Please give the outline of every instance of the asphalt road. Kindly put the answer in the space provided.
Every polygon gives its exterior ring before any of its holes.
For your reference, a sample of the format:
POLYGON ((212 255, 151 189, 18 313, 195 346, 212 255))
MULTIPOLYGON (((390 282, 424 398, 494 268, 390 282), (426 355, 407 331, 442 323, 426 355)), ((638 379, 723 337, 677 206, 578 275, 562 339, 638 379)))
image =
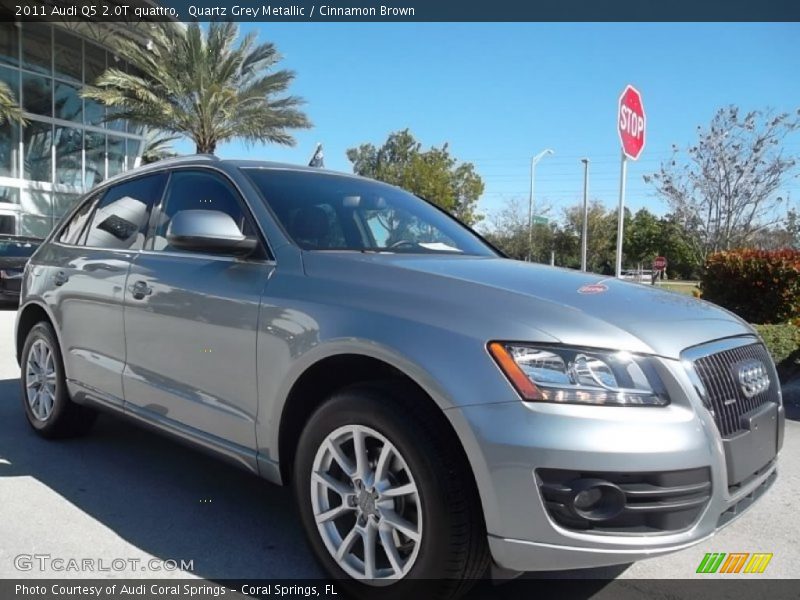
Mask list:
MULTIPOLYGON (((14 559, 18 554, 49 554, 55 557, 140 559, 143 563, 151 558, 193 560, 194 576, 211 579, 242 578, 298 578, 322 576, 305 543, 290 493, 202 454, 126 422, 103 415, 89 438, 49 443, 36 437, 26 424, 20 406, 19 372, 12 347, 14 311, 1 311, 0 316, 0 578, 31 577, 93 577, 98 573, 18 571, 14 559)), ((767 573, 772 578, 797 578, 800 568, 796 542, 800 537, 800 523, 795 514, 800 494, 800 422, 788 421, 777 483, 751 511, 707 542, 676 554, 613 568, 538 574, 529 577, 567 577, 579 579, 643 579, 711 577, 694 573, 705 552, 773 552, 767 573)), ((187 577, 186 573, 143 571, 139 568, 112 572, 114 577, 187 577)), ((501 597, 503 588, 483 587, 471 597, 501 597)), ((596 589, 587 587, 584 597, 591 597, 596 589)))

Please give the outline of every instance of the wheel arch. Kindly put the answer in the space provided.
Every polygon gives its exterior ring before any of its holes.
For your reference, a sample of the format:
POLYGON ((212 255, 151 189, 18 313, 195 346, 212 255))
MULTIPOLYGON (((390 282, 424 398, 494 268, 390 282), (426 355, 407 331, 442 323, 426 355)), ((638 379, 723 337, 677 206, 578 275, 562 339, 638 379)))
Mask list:
POLYGON ((432 418, 436 420, 442 431, 452 442, 457 444, 466 463, 475 478, 472 462, 467 455, 462 440, 444 410, 452 405, 444 393, 427 373, 421 372, 411 375, 407 366, 399 366, 397 361, 351 349, 319 357, 306 366, 292 384, 283 403, 278 424, 276 455, 282 483, 291 481, 293 467, 299 436, 314 411, 320 406, 335 392, 349 386, 364 383, 389 381, 407 387, 417 402, 423 402, 432 418))
POLYGON ((15 341, 15 347, 17 364, 20 365, 22 349, 28 334, 33 327, 39 322, 44 321, 49 323, 55 333, 57 341, 62 348, 60 332, 55 325, 56 322, 46 305, 36 301, 30 301, 20 308, 18 314, 16 322, 15 341))

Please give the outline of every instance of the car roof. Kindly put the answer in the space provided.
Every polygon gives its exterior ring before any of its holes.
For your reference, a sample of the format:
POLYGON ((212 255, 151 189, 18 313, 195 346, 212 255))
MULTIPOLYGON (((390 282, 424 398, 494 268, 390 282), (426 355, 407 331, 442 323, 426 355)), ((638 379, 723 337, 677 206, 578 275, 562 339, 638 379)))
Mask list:
POLYGON ((105 187, 137 175, 179 166, 195 166, 226 165, 241 169, 264 169, 287 170, 312 174, 324 174, 357 179, 365 179, 357 175, 314 167, 279 162, 255 160, 233 159, 222 159, 214 155, 198 154, 165 159, 127 171, 123 172, 100 183, 98 187, 105 187))

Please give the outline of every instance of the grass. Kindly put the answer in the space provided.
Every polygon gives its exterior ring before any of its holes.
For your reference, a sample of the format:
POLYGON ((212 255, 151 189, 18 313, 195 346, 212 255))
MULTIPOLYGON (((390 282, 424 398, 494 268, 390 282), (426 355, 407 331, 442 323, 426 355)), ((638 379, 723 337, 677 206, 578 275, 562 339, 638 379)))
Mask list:
POLYGON ((695 290, 699 290, 697 281, 666 281, 664 282, 658 282, 655 286, 666 290, 692 296, 695 290))

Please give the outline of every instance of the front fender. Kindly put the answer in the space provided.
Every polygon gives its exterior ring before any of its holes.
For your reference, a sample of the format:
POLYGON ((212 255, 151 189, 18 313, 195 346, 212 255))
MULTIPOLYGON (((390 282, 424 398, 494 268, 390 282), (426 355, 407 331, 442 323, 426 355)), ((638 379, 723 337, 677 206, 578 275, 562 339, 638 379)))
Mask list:
MULTIPOLYGON (((356 355, 378 360, 391 366, 404 374, 426 392, 442 410, 455 406, 456 402, 430 371, 395 349, 371 340, 355 338, 336 338, 319 343, 290 362, 284 376, 277 379, 274 374, 270 377, 277 386, 269 384, 260 387, 260 395, 262 399, 258 420, 257 429, 260 453, 265 453, 270 460, 277 462, 279 458, 279 440, 281 419, 292 389, 307 370, 325 359, 342 355, 356 355)), ((259 365, 260 377, 264 372, 263 366, 259 365)))

